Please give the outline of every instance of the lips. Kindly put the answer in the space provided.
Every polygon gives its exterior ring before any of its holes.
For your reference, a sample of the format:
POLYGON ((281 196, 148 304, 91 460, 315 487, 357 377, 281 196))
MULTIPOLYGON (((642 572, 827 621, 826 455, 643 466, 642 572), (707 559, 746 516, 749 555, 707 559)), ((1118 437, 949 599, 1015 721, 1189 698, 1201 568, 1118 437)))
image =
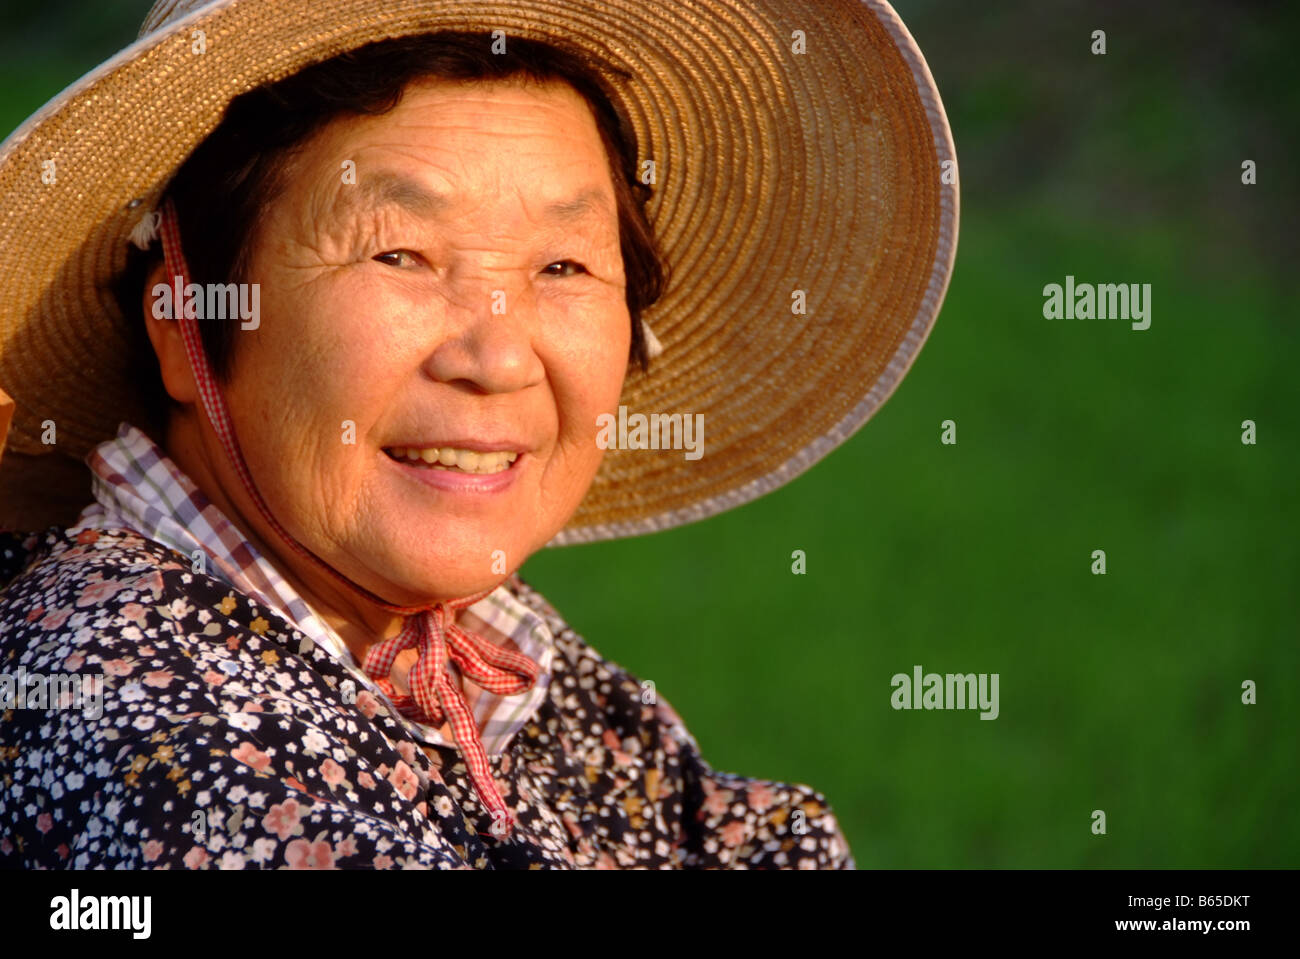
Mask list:
POLYGON ((478 449, 455 446, 449 444, 437 446, 401 446, 387 447, 383 450, 393 461, 415 467, 477 475, 490 475, 507 470, 519 457, 519 452, 512 449, 478 449))
MULTIPOLYGON (((483 503, 491 502, 497 496, 504 495, 513 488, 520 475, 526 470, 530 457, 526 452, 518 453, 513 462, 501 462, 489 473, 478 465, 473 472, 461 469, 458 465, 444 466, 440 460, 436 463, 426 463, 422 454, 415 459, 408 456, 413 448, 390 448, 383 449, 384 456, 393 464, 392 469, 400 476, 437 491, 443 496, 470 497, 462 503, 468 504, 472 501, 483 503), (407 454, 400 459, 395 455, 400 449, 407 454)), ((489 452, 501 457, 513 454, 497 450, 489 452)))

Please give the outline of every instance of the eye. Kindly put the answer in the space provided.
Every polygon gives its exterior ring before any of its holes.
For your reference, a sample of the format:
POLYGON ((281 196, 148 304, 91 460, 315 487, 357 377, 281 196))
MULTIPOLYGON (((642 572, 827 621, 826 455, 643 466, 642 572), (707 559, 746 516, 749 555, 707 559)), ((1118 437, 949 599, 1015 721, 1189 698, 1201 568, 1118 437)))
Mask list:
POLYGON ((557 261, 544 268, 543 273, 553 276, 570 276, 588 272, 582 264, 575 261, 566 260, 564 261, 557 261), (552 272, 556 267, 560 268, 560 272, 552 272))
POLYGON ((402 267, 417 266, 420 261, 419 255, 409 250, 394 250, 375 255, 372 259, 390 266, 402 267))

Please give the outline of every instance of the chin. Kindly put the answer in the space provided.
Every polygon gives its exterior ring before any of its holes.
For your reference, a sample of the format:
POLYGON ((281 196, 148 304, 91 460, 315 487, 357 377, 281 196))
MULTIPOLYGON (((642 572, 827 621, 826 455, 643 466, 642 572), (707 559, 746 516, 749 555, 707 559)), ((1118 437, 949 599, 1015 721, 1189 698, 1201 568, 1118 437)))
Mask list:
POLYGON ((400 601, 395 605, 416 605, 420 602, 461 598, 496 586, 553 536, 553 532, 529 530, 527 538, 520 537, 517 528, 504 535, 483 532, 477 525, 448 522, 415 525, 410 523, 392 530, 386 542, 373 544, 362 563, 378 578, 381 587, 373 590, 378 595, 400 601))
POLYGON ((512 562, 508 551, 504 559, 494 563, 490 549, 480 549, 469 555, 461 553, 459 561, 449 562, 446 556, 436 556, 430 559, 427 566, 408 568, 408 577, 402 584, 408 597, 418 602, 440 601, 460 598, 489 589, 501 583, 523 561, 512 562))

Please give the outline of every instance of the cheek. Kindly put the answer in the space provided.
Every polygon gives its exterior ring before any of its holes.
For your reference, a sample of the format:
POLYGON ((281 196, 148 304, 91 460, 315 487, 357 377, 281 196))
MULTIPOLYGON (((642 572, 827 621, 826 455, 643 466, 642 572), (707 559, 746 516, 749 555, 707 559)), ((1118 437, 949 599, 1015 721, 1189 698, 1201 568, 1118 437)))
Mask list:
POLYGON ((599 337, 587 337, 560 371, 552 369, 551 377, 561 424, 560 440, 574 459, 574 468, 594 473, 603 453, 596 444, 597 418, 601 413, 616 412, 627 368, 630 339, 630 322, 624 309, 605 326, 606 333, 599 337))
POLYGON ((346 300, 280 288, 270 297, 264 291, 260 329, 236 332, 238 356, 234 379, 225 392, 251 469, 269 485, 264 495, 295 501, 298 510, 317 511, 322 503, 355 502, 369 449, 368 430, 383 399, 380 394, 392 380, 383 370, 384 345, 377 341, 373 324, 367 332, 365 317, 374 313, 346 300))
POLYGON ((361 428, 369 395, 393 379, 384 368, 385 357, 393 352, 383 335, 389 323, 376 323, 376 317, 389 315, 384 305, 327 276, 294 286, 288 277, 275 277, 263 293, 263 320, 260 330, 246 334, 252 363, 249 372, 278 385, 281 398, 287 406, 311 409, 333 421, 341 411, 352 409, 350 416, 361 428))

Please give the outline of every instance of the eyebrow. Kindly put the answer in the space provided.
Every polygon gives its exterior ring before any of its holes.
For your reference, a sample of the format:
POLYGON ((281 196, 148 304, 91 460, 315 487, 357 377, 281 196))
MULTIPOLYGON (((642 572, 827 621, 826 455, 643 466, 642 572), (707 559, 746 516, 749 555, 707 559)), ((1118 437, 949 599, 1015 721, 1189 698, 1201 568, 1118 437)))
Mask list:
POLYGON ((610 205, 608 194, 596 187, 589 187, 570 200, 551 203, 546 209, 544 215, 548 218, 565 222, 569 222, 593 215, 614 215, 617 210, 610 205))
POLYGON ((335 207, 337 212, 348 212, 364 206, 376 207, 395 206, 418 216, 431 217, 447 208, 451 203, 444 195, 429 189, 413 178, 391 172, 381 171, 359 179, 355 185, 346 186, 338 193, 335 207))
MULTIPOLYGON (((335 207, 337 212, 347 212, 365 205, 372 207, 395 206, 419 217, 430 218, 448 209, 453 204, 445 194, 432 190, 417 180, 395 172, 381 171, 360 179, 356 185, 346 187, 340 192, 335 207)), ((551 203, 543 211, 543 218, 568 223, 595 215, 616 216, 616 206, 612 206, 607 192, 593 186, 585 189, 572 198, 551 203)))

